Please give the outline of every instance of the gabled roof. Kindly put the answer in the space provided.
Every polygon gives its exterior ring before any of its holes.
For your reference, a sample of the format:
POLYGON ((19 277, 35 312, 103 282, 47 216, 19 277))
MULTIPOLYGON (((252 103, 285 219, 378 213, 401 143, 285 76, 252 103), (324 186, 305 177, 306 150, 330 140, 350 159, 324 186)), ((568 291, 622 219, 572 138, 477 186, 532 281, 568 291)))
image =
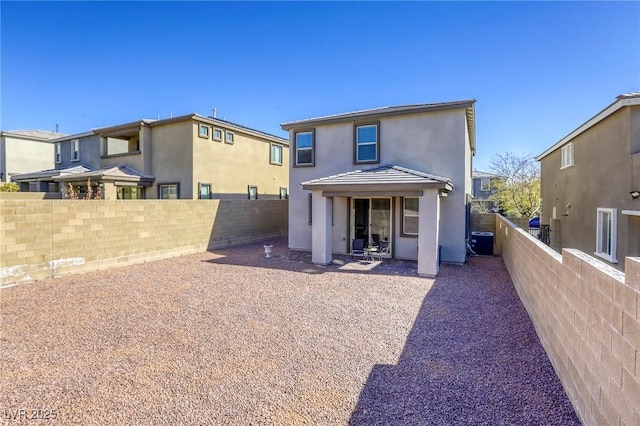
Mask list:
POLYGON ((38 140, 47 141, 61 137, 66 136, 66 134, 43 130, 12 130, 8 131, 4 131, 0 132, 2 136, 12 136, 21 138, 38 140))
POLYGON ((632 93, 622 94, 616 97, 616 100, 611 104, 570 133, 555 144, 536 157, 536 160, 539 161, 564 145, 579 135, 608 117, 624 107, 636 105, 640 105, 640 92, 634 92, 632 93))
POLYGON ((11 174, 13 180, 17 181, 24 180, 52 179, 52 178, 60 176, 74 175, 87 172, 92 170, 92 168, 82 165, 78 165, 80 166, 76 166, 63 169, 51 169, 32 172, 15 174, 11 174))
POLYGON ((321 189, 329 187, 336 189, 340 187, 355 186, 363 185, 380 187, 380 188, 396 186, 414 186, 419 187, 436 186, 451 190, 453 186, 450 179, 410 169, 396 165, 384 165, 370 168, 347 172, 307 181, 300 184, 307 190, 314 189, 321 189))
POLYGON ((113 167, 93 170, 78 174, 61 176, 55 179, 59 181, 82 181, 87 179, 106 180, 128 181, 135 182, 144 182, 151 183, 156 178, 153 176, 145 175, 126 165, 121 165, 113 167))
POLYGON ((504 176, 476 170, 473 170, 472 175, 472 179, 487 178, 492 178, 490 179, 497 178, 504 178, 504 176))
POLYGON ((381 107, 325 116, 282 123, 281 126, 283 130, 300 129, 298 128, 310 127, 321 124, 366 119, 373 119, 391 116, 412 114, 464 108, 466 115, 470 141, 473 153, 476 148, 475 123, 475 99, 457 101, 419 104, 381 107))

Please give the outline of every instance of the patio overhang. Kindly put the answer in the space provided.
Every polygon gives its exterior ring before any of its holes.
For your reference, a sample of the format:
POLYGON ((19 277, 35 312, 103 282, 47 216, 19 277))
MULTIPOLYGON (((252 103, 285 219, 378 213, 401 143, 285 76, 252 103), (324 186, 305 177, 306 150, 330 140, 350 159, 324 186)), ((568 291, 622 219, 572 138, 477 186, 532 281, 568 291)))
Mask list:
POLYGON ((385 165, 366 169, 358 170, 307 181, 301 184, 304 190, 322 191, 323 195, 328 197, 341 196, 422 196, 424 189, 438 189, 440 193, 447 193, 453 190, 454 186, 448 178, 438 176, 410 169, 396 165, 385 165))
POLYGON ((145 175, 126 165, 119 165, 114 167, 66 176, 61 176, 54 179, 57 181, 70 183, 77 182, 85 182, 90 179, 95 181, 108 182, 112 183, 118 186, 151 186, 156 177, 145 175))

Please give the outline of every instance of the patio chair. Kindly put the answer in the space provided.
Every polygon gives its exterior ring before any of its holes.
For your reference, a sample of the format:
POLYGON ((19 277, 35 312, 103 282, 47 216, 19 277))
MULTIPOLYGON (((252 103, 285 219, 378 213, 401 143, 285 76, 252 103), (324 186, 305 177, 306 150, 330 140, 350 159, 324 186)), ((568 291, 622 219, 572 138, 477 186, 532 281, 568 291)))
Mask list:
POLYGON ((381 235, 372 233, 371 235, 372 237, 372 245, 376 247, 380 247, 380 236, 381 235))
POLYGON ((385 258, 390 264, 391 247, 390 242, 385 241, 381 241, 380 245, 378 250, 371 253, 371 254, 374 258, 383 262, 385 258))
POLYGON ((357 255, 364 256, 365 239, 353 239, 352 242, 351 255, 352 259, 354 255, 357 255))

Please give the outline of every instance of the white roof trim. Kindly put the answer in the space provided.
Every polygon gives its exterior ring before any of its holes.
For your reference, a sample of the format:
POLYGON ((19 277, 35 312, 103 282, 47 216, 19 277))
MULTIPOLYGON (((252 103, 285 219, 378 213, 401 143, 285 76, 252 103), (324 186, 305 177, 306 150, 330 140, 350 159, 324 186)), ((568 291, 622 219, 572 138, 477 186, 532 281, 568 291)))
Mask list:
POLYGON ((636 210, 623 210, 620 212, 624 215, 639 216, 640 216, 640 211, 636 210))
POLYGON ((625 95, 620 95, 617 100, 600 112, 552 146, 536 157, 536 160, 539 161, 548 155, 576 137, 580 134, 592 127, 619 110, 624 107, 636 105, 640 105, 640 96, 634 97, 625 97, 625 95))

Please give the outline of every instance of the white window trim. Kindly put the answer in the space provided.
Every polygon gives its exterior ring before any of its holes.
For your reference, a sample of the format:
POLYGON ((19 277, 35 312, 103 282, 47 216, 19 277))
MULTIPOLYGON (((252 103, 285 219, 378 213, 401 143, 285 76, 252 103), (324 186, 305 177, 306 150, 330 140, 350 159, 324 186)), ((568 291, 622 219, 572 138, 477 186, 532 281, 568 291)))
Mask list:
POLYGON ((480 191, 485 192, 490 192, 491 190, 491 179, 489 178, 481 178, 480 181, 480 191), (485 182, 489 182, 488 183, 485 187, 485 182))
POLYGON ((224 132, 220 129, 218 128, 214 128, 212 135, 213 140, 218 141, 222 141, 223 135, 224 132), (218 132, 220 133, 220 136, 218 137, 215 136, 217 131, 218 132))
POLYGON ((80 148, 79 139, 74 139, 72 140, 71 141, 71 161, 75 162, 80 161, 80 148), (77 157, 76 155, 77 152, 77 157))
POLYGON ((417 233, 406 232, 405 229, 405 218, 408 217, 418 217, 419 219, 419 211, 418 214, 406 214, 406 210, 405 205, 407 199, 417 199, 419 204, 419 197, 403 197, 402 202, 402 235, 407 236, 419 236, 419 227, 417 233))
POLYGON ((283 164, 282 159, 283 161, 283 149, 281 145, 272 143, 270 145, 270 164, 275 165, 281 165, 283 164), (273 154, 274 152, 274 148, 278 148, 280 151, 280 161, 276 161, 273 154))
POLYGON ((561 150, 561 169, 563 169, 574 166, 574 146, 573 142, 569 142, 569 143, 563 146, 561 150))
POLYGON ((61 155, 61 144, 59 143, 55 143, 54 148, 54 163, 61 163, 62 160, 61 155))
POLYGON ((611 208, 597 208, 597 216, 596 221, 597 225, 596 234, 596 248, 595 255, 612 263, 617 263, 617 257, 616 259, 617 251, 617 209, 611 208), (602 230, 603 224, 601 218, 601 213, 609 213, 611 216, 611 252, 610 254, 600 251, 603 243, 602 238, 602 230))
POLYGON ((234 133, 229 131, 225 131, 225 143, 230 144, 234 144, 234 133))
POLYGON ((206 125, 202 124, 199 124, 198 136, 202 138, 204 138, 209 139, 210 133, 210 127, 206 125), (203 130, 206 130, 204 133, 203 130))

